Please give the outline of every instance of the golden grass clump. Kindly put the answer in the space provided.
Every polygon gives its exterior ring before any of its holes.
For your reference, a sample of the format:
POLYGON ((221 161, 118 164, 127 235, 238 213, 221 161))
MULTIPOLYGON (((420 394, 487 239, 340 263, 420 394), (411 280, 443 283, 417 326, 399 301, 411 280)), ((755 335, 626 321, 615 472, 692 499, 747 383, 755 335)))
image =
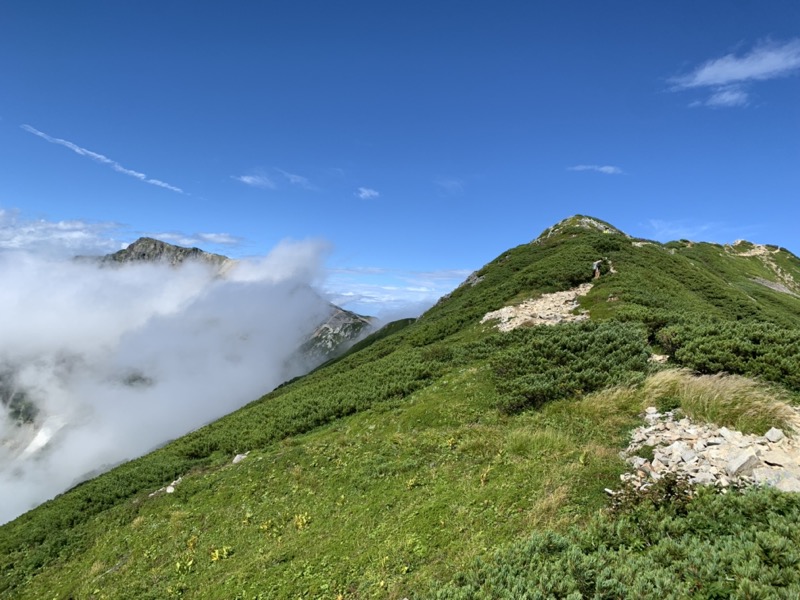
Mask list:
POLYGON ((733 428, 746 433, 762 435, 773 426, 787 431, 791 429, 794 413, 788 404, 786 393, 779 389, 742 376, 722 374, 708 375, 695 375, 689 370, 673 369, 659 372, 647 378, 644 384, 644 401, 647 406, 655 406, 662 410, 679 408, 691 419, 733 428))

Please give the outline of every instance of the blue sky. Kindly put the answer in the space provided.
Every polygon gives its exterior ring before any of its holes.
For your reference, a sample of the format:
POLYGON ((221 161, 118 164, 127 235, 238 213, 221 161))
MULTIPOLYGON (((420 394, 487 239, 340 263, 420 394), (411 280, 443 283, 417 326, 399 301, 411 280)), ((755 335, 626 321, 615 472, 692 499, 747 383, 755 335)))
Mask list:
POLYGON ((633 235, 662 240, 681 238, 725 242, 741 238, 782 245, 800 255, 800 2, 490 2, 486 1, 378 2, 30 2, 6 0, 0 8, 0 247, 64 246, 107 250, 146 234, 235 256, 262 255, 282 239, 320 238, 330 242, 328 289, 349 306, 368 313, 408 303, 428 303, 508 247, 529 241, 554 222, 577 212, 597 216, 633 235))

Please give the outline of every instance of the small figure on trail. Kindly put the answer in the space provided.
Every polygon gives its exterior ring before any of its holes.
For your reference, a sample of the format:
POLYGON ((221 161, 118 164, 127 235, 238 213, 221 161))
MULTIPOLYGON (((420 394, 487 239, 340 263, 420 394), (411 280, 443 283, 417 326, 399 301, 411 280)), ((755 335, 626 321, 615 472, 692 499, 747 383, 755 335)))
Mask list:
POLYGON ((603 260, 597 260, 592 264, 592 268, 594 273, 594 277, 592 278, 596 279, 600 278, 601 273, 600 272, 600 265, 602 264, 603 260))

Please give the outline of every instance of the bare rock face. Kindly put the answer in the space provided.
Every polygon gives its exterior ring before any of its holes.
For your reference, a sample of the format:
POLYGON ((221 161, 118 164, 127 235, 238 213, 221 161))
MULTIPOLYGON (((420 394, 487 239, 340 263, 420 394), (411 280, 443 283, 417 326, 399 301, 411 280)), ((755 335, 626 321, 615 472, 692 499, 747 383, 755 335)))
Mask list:
POLYGON ((310 356, 330 358, 345 350, 353 343, 362 337, 371 330, 375 319, 371 317, 363 316, 330 304, 331 310, 330 315, 326 321, 319 325, 303 348, 304 352, 310 356))
POLYGON ((637 488, 644 489, 668 473, 682 474, 689 477, 691 482, 698 485, 714 485, 724 488, 734 484, 739 486, 766 485, 787 492, 800 492, 800 442, 774 427, 763 436, 747 435, 725 427, 695 423, 687 418, 676 420, 674 412, 659 413, 655 407, 648 407, 644 415, 647 425, 632 431, 630 446, 621 454, 634 470, 621 476, 623 481, 630 482, 637 488), (652 447, 651 460, 635 455, 645 446, 652 447))

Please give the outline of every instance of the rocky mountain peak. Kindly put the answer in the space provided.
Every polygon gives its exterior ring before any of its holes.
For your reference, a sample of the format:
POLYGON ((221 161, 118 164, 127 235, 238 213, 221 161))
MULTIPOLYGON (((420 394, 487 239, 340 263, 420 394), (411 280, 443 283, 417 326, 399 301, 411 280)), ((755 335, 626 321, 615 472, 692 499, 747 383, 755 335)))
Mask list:
POLYGON ((206 252, 196 247, 188 248, 175 245, 156 239, 148 237, 141 237, 124 249, 105 256, 100 259, 101 264, 114 264, 134 262, 161 262, 176 266, 188 260, 204 262, 216 267, 221 268, 232 262, 227 256, 206 252))

